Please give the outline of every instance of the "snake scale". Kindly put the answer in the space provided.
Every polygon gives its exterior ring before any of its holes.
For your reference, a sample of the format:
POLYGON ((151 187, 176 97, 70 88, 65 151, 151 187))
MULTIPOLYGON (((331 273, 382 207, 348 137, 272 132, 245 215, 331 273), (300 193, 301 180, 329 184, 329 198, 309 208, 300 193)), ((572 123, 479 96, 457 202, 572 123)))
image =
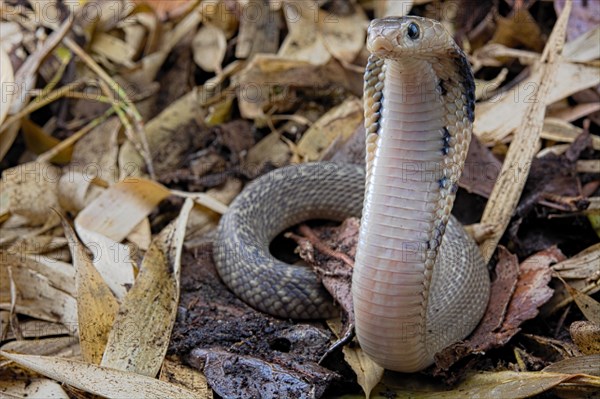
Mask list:
POLYGON ((489 294, 489 278, 486 266, 476 245, 456 219, 450 214, 469 145, 474 115, 474 79, 466 56, 438 21, 411 16, 376 19, 368 26, 367 45, 370 55, 364 76, 364 103, 366 138, 366 168, 322 162, 288 166, 271 172, 251 182, 234 201, 220 223, 214 249, 215 262, 221 278, 232 291, 251 306, 276 316, 295 318, 323 318, 335 315, 336 309, 313 270, 284 263, 270 255, 269 244, 276 235, 293 225, 309 219, 342 220, 349 216, 362 216, 352 282, 352 292, 356 321, 356 333, 360 346, 375 362, 388 369, 406 372, 418 371, 432 364, 436 352, 468 335, 478 323, 486 307, 489 294))

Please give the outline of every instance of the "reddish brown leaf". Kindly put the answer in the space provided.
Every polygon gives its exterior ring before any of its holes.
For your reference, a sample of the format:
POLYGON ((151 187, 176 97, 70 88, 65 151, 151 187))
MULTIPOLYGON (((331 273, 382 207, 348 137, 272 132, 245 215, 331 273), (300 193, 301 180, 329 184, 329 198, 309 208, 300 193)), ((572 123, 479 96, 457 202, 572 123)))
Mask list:
POLYGON ((437 371, 446 370, 459 360, 473 353, 480 353, 495 347, 500 347, 504 345, 516 334, 520 331, 520 325, 525 321, 536 317, 539 312, 538 308, 548 301, 552 295, 553 291, 548 285, 551 278, 551 272, 550 265, 566 258, 556 246, 537 253, 518 265, 516 256, 511 254, 504 248, 500 246, 499 253, 500 258, 496 268, 497 279, 492 283, 490 301, 485 314, 480 324, 468 340, 454 344, 445 349, 436 356, 437 371))

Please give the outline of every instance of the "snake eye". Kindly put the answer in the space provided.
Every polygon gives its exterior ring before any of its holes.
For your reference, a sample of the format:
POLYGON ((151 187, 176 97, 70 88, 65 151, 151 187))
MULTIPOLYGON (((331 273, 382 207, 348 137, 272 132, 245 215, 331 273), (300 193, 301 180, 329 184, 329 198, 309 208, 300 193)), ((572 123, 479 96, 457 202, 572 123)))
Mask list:
POLYGON ((420 31, 418 25, 414 23, 410 23, 407 28, 407 35, 410 39, 415 40, 419 37, 420 33, 420 31))

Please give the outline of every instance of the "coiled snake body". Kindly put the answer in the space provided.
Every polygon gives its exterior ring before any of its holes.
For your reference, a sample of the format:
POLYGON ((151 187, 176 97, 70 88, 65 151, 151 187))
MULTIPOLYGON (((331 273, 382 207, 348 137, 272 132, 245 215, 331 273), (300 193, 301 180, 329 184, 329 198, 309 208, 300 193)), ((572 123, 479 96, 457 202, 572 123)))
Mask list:
POLYGON ((281 231, 304 220, 323 218, 337 220, 362 214, 352 285, 357 337, 362 348, 372 359, 385 368, 407 372, 418 371, 432 364, 435 353, 468 335, 478 323, 485 309, 489 293, 489 278, 485 264, 476 245, 450 213, 470 141, 474 106, 474 86, 472 73, 464 54, 438 22, 418 17, 374 19, 369 28, 367 47, 371 53, 365 73, 364 98, 366 137, 366 171, 357 166, 317 163, 290 166, 273 171, 252 182, 235 200, 220 222, 214 253, 219 274, 232 291, 255 308, 280 317, 303 318, 323 318, 336 314, 331 299, 312 270, 283 263, 269 254, 269 243, 281 231))

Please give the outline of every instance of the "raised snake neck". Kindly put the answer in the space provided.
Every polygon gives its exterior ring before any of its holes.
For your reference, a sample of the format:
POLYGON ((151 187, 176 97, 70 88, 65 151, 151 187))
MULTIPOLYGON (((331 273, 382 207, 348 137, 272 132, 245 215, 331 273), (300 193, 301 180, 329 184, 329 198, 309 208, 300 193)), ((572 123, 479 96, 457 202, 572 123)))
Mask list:
POLYGON ((388 369, 407 372, 418 371, 432 364, 435 353, 468 335, 478 323, 486 306, 490 288, 487 269, 476 245, 450 213, 469 144, 473 120, 474 94, 473 76, 464 54, 438 22, 418 17, 374 19, 369 28, 367 47, 371 53, 365 74, 364 96, 366 139, 366 189, 364 172, 358 166, 317 163, 290 166, 276 170, 254 181, 237 197, 221 220, 214 249, 216 266, 223 280, 233 292, 255 308, 280 317, 303 318, 323 318, 336 314, 331 299, 311 270, 282 263, 269 253, 269 243, 278 233, 301 221, 320 218, 340 220, 352 215, 362 215, 352 286, 357 338, 362 348, 375 362, 388 369))

